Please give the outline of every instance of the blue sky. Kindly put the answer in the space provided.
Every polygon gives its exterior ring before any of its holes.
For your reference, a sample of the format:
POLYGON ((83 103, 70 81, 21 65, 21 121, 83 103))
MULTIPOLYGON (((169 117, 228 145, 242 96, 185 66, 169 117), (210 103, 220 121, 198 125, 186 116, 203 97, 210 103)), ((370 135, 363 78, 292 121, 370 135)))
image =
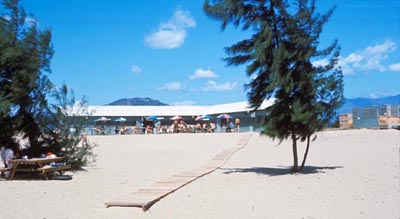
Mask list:
MULTIPOLYGON (((73 89, 77 98, 88 97, 90 105, 104 105, 120 98, 141 97, 149 97, 173 105, 212 105, 246 100, 243 84, 250 82, 245 73, 245 67, 228 67, 222 60, 226 55, 223 48, 247 37, 250 33, 229 27, 223 32, 220 28, 220 22, 207 17, 202 10, 203 0, 148 0, 144 1, 130 0, 19 0, 27 12, 32 13, 40 28, 50 28, 53 35, 53 44, 55 52, 51 65, 52 71, 50 78, 56 85, 66 84, 73 89)), ((377 97, 400 94, 400 1, 396 0, 321 0, 317 3, 319 11, 326 11, 329 7, 337 5, 337 9, 325 27, 320 39, 321 49, 337 38, 342 49, 340 64, 344 70, 345 84, 345 94, 346 98, 363 97, 377 97)))

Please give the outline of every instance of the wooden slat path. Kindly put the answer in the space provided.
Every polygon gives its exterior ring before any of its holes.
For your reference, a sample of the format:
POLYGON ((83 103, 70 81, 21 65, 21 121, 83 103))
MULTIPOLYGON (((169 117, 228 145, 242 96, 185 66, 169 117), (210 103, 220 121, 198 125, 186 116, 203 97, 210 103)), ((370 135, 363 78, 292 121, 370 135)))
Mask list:
POLYGON ((151 206, 163 198, 197 179, 214 171, 218 168, 222 166, 233 154, 247 145, 251 137, 251 133, 247 133, 241 137, 237 143, 232 147, 224 150, 219 153, 210 161, 204 165, 199 168, 195 169, 188 170, 180 172, 172 176, 158 181, 151 185, 147 188, 140 188, 136 191, 124 197, 119 198, 119 200, 107 202, 105 203, 106 207, 140 207, 144 211, 148 210, 151 206))

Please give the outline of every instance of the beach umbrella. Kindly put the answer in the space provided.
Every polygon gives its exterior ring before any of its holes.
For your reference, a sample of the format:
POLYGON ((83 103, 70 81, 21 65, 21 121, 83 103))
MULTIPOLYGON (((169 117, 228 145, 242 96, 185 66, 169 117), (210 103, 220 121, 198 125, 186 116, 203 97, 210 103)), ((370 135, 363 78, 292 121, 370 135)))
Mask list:
POLYGON ((179 116, 173 116, 175 117, 171 117, 170 120, 183 120, 183 117, 179 116))
POLYGON ((112 120, 105 117, 102 117, 94 121, 97 122, 106 122, 112 120))
POLYGON ((202 121, 203 119, 203 117, 199 116, 195 118, 195 121, 202 121))
POLYGON ((206 114, 201 116, 203 119, 204 120, 211 120, 215 118, 211 115, 206 114))
POLYGON ((222 114, 217 117, 219 119, 228 119, 233 118, 228 114, 222 114))
POLYGON ((195 121, 205 121, 212 120, 214 117, 210 115, 206 114, 205 115, 199 116, 195 118, 195 121))
POLYGON ((148 117, 147 116, 146 121, 151 121, 160 120, 164 119, 164 117, 160 117, 156 115, 153 115, 148 117))
POLYGON ((115 118, 115 122, 126 122, 126 118, 120 117, 116 119, 115 118))

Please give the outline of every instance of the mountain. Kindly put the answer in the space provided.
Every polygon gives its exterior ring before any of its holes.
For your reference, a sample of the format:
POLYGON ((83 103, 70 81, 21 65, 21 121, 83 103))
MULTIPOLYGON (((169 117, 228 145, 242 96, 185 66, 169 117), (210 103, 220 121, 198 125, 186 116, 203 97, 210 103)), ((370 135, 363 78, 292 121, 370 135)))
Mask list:
POLYGON ((124 99, 120 99, 105 105, 112 106, 167 106, 168 104, 163 103, 158 100, 154 100, 150 98, 122 98, 124 99))
POLYGON ((400 104, 400 95, 395 95, 397 96, 391 96, 379 98, 359 98, 345 99, 345 103, 338 111, 339 114, 347 113, 351 113, 354 106, 355 107, 364 107, 371 106, 392 105, 396 105, 400 104))
MULTIPOLYGON (((347 113, 351 113, 354 106, 355 107, 380 106, 381 105, 393 105, 400 104, 400 94, 395 96, 391 96, 379 98, 354 98, 346 99, 344 104, 338 111, 339 114, 347 113)), ((168 104, 163 103, 158 100, 154 100, 150 98, 124 98, 105 105, 116 106, 167 106, 168 104)))

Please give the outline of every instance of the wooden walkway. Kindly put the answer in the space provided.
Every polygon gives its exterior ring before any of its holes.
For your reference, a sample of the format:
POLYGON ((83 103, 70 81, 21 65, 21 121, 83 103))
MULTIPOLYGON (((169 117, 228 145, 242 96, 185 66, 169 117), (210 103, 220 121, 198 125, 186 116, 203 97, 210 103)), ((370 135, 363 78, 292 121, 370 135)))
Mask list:
POLYGON ((147 188, 141 188, 129 195, 130 196, 122 197, 116 201, 105 202, 106 207, 140 207, 144 211, 148 210, 151 206, 163 198, 197 179, 214 171, 221 166, 237 151, 241 149, 248 144, 251 137, 251 133, 247 133, 241 137, 237 143, 232 147, 226 149, 217 154, 214 158, 203 166, 199 168, 180 172, 172 176, 156 182, 147 188))

